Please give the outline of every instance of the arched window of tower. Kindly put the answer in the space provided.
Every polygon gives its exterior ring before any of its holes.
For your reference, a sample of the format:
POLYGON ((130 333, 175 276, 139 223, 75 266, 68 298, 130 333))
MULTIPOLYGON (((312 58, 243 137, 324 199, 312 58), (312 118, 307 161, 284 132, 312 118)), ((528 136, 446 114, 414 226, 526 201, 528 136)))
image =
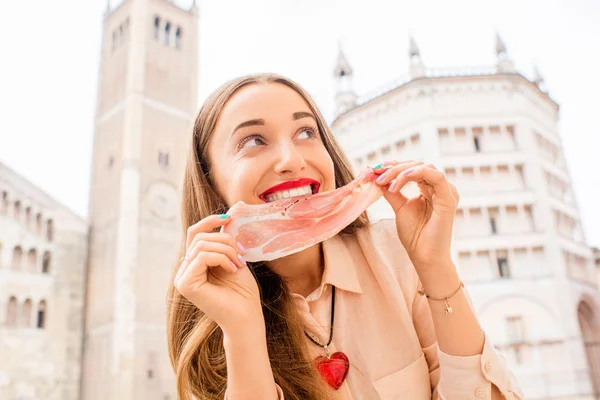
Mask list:
POLYGON ((27 228, 30 229, 31 225, 30 226, 31 220, 31 208, 32 207, 28 206, 25 211, 25 223, 27 228))
POLYGON ((160 18, 157 16, 155 16, 154 23, 154 39, 157 40, 159 39, 160 29, 160 18))
POLYGON ((24 327, 31 327, 32 307, 32 302, 30 298, 26 299, 23 305, 21 313, 21 320, 20 325, 24 327))
POLYGON ((15 270, 19 270, 21 269, 22 255, 22 250, 20 246, 16 246, 13 251, 12 269, 15 270))
POLYGON ((40 329, 44 329, 45 327, 47 309, 46 302, 45 300, 41 300, 39 304, 37 315, 37 322, 36 326, 40 329))
POLYGON ((15 201, 14 206, 14 218, 18 220, 20 219, 20 211, 21 205, 20 201, 15 201))
POLYGON ((2 194, 2 198, 1 211, 2 215, 7 215, 9 206, 8 193, 5 191, 4 190, 2 194))
POLYGON ((28 253, 28 270, 31 272, 36 272, 37 270, 37 253, 36 249, 30 249, 28 253))
POLYGON ((47 222, 47 230, 46 234, 48 242, 49 241, 53 241, 53 233, 54 235, 53 223, 52 219, 49 219, 47 222))
POLYGON ((36 216, 36 233, 39 234, 41 233, 42 221, 42 217, 41 213, 37 213, 36 216))
POLYGON ((175 37, 175 47, 176 49, 180 49, 181 47, 181 27, 177 27, 175 37))
POLYGON ((159 151, 159 155, 158 159, 159 165, 163 168, 164 168, 168 167, 169 163, 169 153, 165 151, 159 151))
POLYGON ((123 25, 122 23, 119 27, 119 34, 118 39, 119 45, 122 45, 124 41, 124 30, 123 25))
POLYGON ((118 32, 114 31, 112 33, 112 50, 113 52, 116 48, 117 40, 117 33, 118 32))
POLYGON ((45 251, 43 256, 42 267, 42 273, 47 274, 50 272, 50 269, 51 255, 49 251, 45 251))
POLYGON ((166 22, 164 30, 164 44, 168 46, 170 43, 170 22, 166 22))
POLYGON ((8 327, 12 327, 16 326, 17 322, 17 316, 18 306, 16 297, 12 296, 9 300, 7 308, 6 321, 5 325, 8 327))

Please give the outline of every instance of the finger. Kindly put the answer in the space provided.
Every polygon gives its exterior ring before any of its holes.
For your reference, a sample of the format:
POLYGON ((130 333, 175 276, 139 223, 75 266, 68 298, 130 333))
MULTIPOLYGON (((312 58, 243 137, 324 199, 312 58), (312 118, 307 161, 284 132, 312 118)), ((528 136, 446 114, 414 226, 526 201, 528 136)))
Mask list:
POLYGON ((454 201, 449 185, 444 174, 436 169, 425 165, 423 165, 413 168, 407 169, 400 174, 396 180, 396 185, 400 188, 410 181, 418 182, 423 181, 433 187, 434 191, 433 195, 434 195, 444 200, 450 201, 454 201))
POLYGON ((246 249, 230 235, 222 232, 201 232, 196 234, 196 235, 188 247, 186 252, 187 258, 191 260, 190 252, 193 247, 200 241, 208 241, 221 243, 232 247, 237 248, 240 253, 245 253, 246 249))
POLYGON ((381 174, 385 172, 391 168, 396 165, 413 162, 413 160, 407 160, 401 161, 393 160, 389 160, 382 163, 378 164, 373 167, 372 167, 375 173, 377 174, 381 174))
POLYGON ((432 199, 434 190, 433 190, 432 186, 429 185, 423 181, 423 182, 418 183, 418 187, 419 187, 421 193, 426 200, 431 203, 434 200, 432 199))
POLYGON ((189 265, 190 264, 190 260, 186 257, 184 257, 175 277, 173 282, 175 283, 173 284, 177 284, 177 282, 183 274, 189 265))
POLYGON ((455 185, 451 184, 453 183, 448 182, 450 189, 455 200, 458 205, 458 203, 460 199, 460 196, 458 190, 455 185))
POLYGON ((185 297, 189 299, 189 298, 193 291, 200 289, 208 281, 207 274, 208 268, 220 267, 229 272, 236 272, 237 268, 228 257, 223 254, 207 252, 203 252, 191 262, 185 272, 175 284, 176 289, 185 297))
POLYGON ((235 248, 230 245, 217 242, 209 241, 205 241, 201 240, 196 243, 190 250, 188 253, 188 258, 193 261, 201 252, 205 252, 220 253, 226 255, 229 259, 235 263, 238 268, 242 268, 246 265, 245 261, 235 248))
POLYGON ((416 167, 423 164, 423 162, 416 162, 412 162, 400 163, 391 167, 377 178, 376 182, 380 185, 383 186, 387 185, 399 175, 399 174, 408 169, 416 167))
POLYGON ((205 218, 201 220, 195 224, 189 227, 187 231, 186 248, 188 248, 196 235, 201 232, 211 232, 215 229, 220 227, 230 222, 230 217, 226 214, 220 214, 218 215, 212 215, 205 218))

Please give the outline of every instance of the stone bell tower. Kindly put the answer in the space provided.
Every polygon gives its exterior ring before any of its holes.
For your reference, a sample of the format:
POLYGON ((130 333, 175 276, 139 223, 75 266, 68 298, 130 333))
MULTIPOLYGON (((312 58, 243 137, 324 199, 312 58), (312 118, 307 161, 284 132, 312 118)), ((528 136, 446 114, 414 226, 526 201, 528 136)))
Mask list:
POLYGON ((176 400, 174 378, 168 358, 165 327, 166 313, 165 296, 170 280, 170 273, 180 240, 179 197, 190 132, 197 108, 198 11, 195 2, 187 10, 167 0, 124 0, 117 6, 107 5, 103 26, 103 35, 94 138, 89 213, 91 227, 86 306, 86 316, 81 399, 86 400, 176 400))

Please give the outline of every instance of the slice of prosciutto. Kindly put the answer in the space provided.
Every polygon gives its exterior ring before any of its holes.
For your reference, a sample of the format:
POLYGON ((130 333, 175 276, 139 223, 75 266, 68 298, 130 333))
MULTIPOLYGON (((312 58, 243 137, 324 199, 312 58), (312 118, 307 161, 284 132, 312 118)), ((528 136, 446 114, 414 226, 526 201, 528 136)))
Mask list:
POLYGON ((230 208, 227 214, 231 217, 231 221, 220 230, 230 234, 245 247, 244 257, 248 262, 267 261, 283 257, 300 251, 334 236, 357 218, 372 204, 382 196, 382 190, 375 180, 377 176, 370 167, 365 167, 352 182, 333 191, 278 200, 273 202, 257 205, 249 205, 240 201, 230 208))

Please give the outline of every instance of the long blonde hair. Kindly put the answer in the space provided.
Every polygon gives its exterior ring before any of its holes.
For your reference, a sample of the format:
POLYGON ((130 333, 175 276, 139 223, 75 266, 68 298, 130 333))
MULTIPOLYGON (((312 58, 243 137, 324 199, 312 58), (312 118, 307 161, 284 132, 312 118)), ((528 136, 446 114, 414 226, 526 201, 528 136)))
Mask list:
MULTIPOLYGON (((350 165, 321 114, 307 92, 290 79, 274 74, 257 74, 237 78, 222 85, 204 103, 194 124, 192 140, 185 170, 182 198, 182 221, 183 235, 181 254, 185 251, 185 240, 187 229, 198 221, 212 214, 227 212, 227 206, 215 186, 210 171, 211 162, 208 152, 209 144, 222 109, 233 94, 247 85, 277 83, 286 85, 303 97, 316 118, 322 140, 334 163, 336 187, 344 186, 354 178, 350 165)), ((250 263, 250 269, 258 282, 266 327, 269 358, 276 383, 280 385, 287 400, 312 400, 335 399, 335 395, 322 380, 309 357, 302 325, 285 282, 264 263, 250 263)), ((227 374, 222 332, 217 324, 169 285, 167 326, 168 348, 172 365, 175 371, 179 399, 222 400, 226 388, 227 374)), ((367 217, 365 213, 344 229, 343 233, 350 233, 369 224, 367 217)), ((179 266, 178 262, 173 269, 173 279, 179 266)))

